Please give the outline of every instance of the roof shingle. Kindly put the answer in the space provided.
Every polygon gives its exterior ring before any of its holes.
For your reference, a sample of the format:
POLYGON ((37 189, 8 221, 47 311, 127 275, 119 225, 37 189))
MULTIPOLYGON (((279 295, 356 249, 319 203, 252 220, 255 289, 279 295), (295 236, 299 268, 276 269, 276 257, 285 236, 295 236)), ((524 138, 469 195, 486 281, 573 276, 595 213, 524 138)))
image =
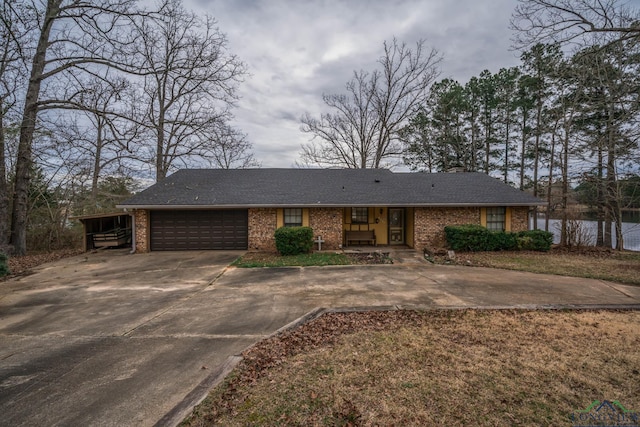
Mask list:
POLYGON ((177 172, 120 204, 119 208, 227 208, 236 207, 385 206, 529 206, 545 204, 540 200, 483 173, 396 173, 383 169, 185 169, 177 172))

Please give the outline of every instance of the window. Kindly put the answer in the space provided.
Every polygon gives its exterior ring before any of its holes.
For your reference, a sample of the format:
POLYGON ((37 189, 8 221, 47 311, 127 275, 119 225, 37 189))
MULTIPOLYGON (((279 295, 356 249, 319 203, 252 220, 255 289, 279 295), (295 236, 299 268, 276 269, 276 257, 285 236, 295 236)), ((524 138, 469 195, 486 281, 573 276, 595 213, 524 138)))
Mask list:
POLYGON ((368 223, 368 208, 366 207, 353 207, 351 213, 351 222, 354 223, 361 223, 365 224, 368 223))
POLYGON ((287 227, 302 226, 302 208, 294 208, 292 209, 284 209, 284 226, 287 227))
POLYGON ((488 230, 495 231, 505 231, 506 207, 493 207, 486 209, 486 226, 488 230))

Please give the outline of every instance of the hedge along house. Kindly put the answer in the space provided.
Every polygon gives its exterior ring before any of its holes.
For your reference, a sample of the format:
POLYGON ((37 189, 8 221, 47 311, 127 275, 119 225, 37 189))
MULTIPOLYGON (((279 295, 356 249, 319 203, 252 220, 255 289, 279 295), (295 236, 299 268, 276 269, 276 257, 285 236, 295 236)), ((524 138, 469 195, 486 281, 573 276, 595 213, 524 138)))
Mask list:
MULTIPOLYGON (((166 250, 275 250, 274 231, 281 226, 308 226, 324 241, 322 249, 335 250, 344 246, 350 231, 373 231, 376 245, 402 245, 420 250, 426 247, 444 247, 444 226, 460 224, 480 224, 494 230, 518 231, 527 230, 529 213, 533 206, 544 205, 542 201, 482 173, 396 173, 381 169, 242 169, 235 170, 213 169, 179 171, 117 206, 133 216, 133 247, 138 252, 166 250)), ((349 246, 371 242, 350 241, 349 246)))

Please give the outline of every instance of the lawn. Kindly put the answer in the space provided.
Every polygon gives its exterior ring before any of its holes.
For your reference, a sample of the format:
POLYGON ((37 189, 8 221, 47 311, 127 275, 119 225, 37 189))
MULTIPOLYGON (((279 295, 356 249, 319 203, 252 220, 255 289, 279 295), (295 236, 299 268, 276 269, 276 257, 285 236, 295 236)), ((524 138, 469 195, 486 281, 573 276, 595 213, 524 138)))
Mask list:
POLYGON ((357 425, 571 425, 570 415, 586 408, 595 400, 616 400, 636 414, 640 409, 640 311, 620 311, 434 310, 425 312, 408 311, 328 314, 297 329, 263 341, 245 352, 243 361, 221 385, 217 387, 182 425, 186 426, 357 425))
POLYGON ((234 266, 244 268, 267 267, 302 266, 352 265, 357 264, 389 264, 391 261, 388 256, 380 252, 359 254, 324 252, 318 252, 287 256, 281 256, 275 253, 265 252, 249 252, 233 263, 234 266))
POLYGON ((600 250, 592 249, 573 252, 560 249, 555 249, 548 253, 523 251, 460 253, 456 254, 456 263, 463 265, 480 266, 568 276, 591 278, 636 285, 640 285, 640 253, 627 251, 600 250))

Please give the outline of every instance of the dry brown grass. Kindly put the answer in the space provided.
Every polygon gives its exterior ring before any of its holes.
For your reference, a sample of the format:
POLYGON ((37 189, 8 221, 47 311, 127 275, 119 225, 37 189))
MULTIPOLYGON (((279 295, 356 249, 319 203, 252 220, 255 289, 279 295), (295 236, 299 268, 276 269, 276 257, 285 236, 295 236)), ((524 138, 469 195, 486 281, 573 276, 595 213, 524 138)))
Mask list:
POLYGON ((636 285, 640 285, 640 252, 620 252, 609 250, 597 250, 577 252, 572 252, 564 250, 554 250, 548 253, 538 252, 492 252, 458 253, 456 259, 459 264, 516 270, 558 275, 591 278, 636 285))
POLYGON ((326 315, 302 328, 262 342, 244 354, 245 359, 226 382, 212 392, 185 425, 465 425, 571 425, 568 417, 572 412, 585 408, 594 400, 618 400, 629 409, 640 410, 640 311, 447 311, 424 312, 381 312, 326 315))

